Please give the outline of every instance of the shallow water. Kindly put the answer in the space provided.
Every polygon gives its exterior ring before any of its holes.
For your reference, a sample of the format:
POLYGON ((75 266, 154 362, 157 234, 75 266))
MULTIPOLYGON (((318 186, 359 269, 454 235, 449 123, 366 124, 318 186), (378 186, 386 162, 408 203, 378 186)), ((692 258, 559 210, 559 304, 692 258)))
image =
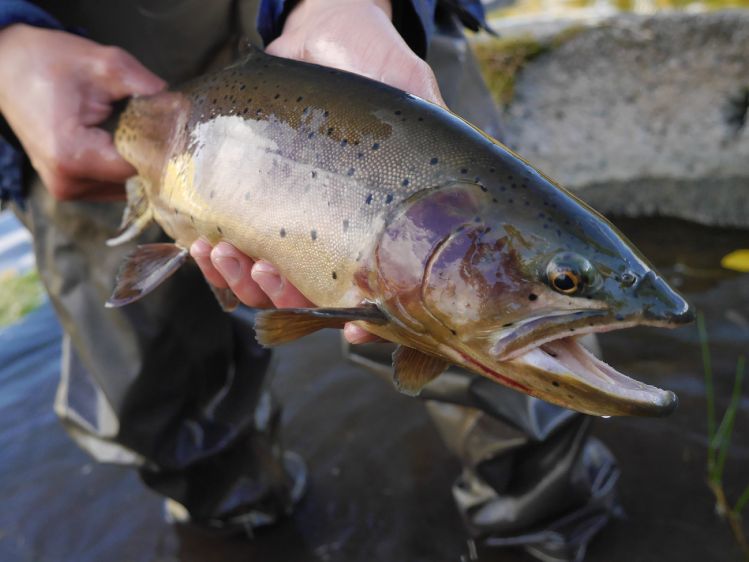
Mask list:
MULTIPOLYGON (((420 402, 395 393, 387 382, 340 359, 337 334, 317 334, 282 350, 275 385, 285 404, 285 438, 287 446, 303 454, 310 468, 311 485, 308 494, 291 519, 259 533, 254 541, 214 539, 198 532, 175 529, 161 520, 161 500, 144 488, 130 470, 93 464, 66 436, 51 412, 59 359, 59 330, 48 305, 13 327, 0 331, 0 479, 0 561, 209 560, 314 561, 456 561, 468 555, 467 540, 449 491, 460 465, 446 453, 420 402)), ((667 419, 612 418, 598 421, 595 432, 615 452, 622 467, 620 491, 627 518, 611 523, 591 544, 588 561, 741 560, 726 524, 714 514, 712 498, 705 484, 705 398, 696 328, 676 330, 634 329, 605 335, 602 339, 606 359, 620 369, 646 381, 677 391, 681 407, 667 419)), ((749 351, 749 276, 720 270, 719 257, 749 243, 748 231, 709 229, 674 220, 615 220, 657 265, 706 315, 712 344, 719 412, 727 405, 737 353, 749 351)), ((742 399, 726 475, 726 491, 732 499, 749 480, 749 398, 742 399)), ((521 552, 478 549, 478 561, 528 560, 521 552)))

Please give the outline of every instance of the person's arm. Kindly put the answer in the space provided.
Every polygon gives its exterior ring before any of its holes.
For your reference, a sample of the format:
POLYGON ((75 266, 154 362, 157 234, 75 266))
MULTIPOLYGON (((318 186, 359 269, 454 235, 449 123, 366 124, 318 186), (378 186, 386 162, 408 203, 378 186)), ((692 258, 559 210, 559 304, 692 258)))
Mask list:
MULTIPOLYGON (((363 75, 410 92, 436 104, 444 105, 432 70, 409 46, 395 28, 392 21, 392 6, 390 0, 301 0, 287 17, 281 35, 267 46, 266 51, 271 54, 338 68, 363 75)), ((262 261, 255 262, 227 243, 219 243, 213 248, 205 241, 199 240, 191 247, 191 253, 209 282, 220 288, 230 287, 242 302, 251 307, 309 307, 314 305, 282 278, 272 264, 262 261)), ((349 323, 343 332, 351 343, 360 343, 375 338, 357 326, 349 323)))

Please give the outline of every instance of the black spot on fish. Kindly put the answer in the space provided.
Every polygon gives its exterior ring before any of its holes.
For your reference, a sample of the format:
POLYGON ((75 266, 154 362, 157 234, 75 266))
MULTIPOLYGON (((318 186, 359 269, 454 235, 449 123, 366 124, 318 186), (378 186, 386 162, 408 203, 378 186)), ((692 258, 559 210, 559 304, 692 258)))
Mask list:
POLYGON ((348 172, 347 170, 347 175, 349 176, 353 176, 355 172, 355 170, 352 166, 352 168, 349 168, 348 172))
POLYGON ((624 319, 623 315, 619 314, 618 313, 615 317, 616 320, 619 321, 623 321, 624 319))
POLYGON ((334 270, 332 273, 332 279, 335 280, 337 279, 337 274, 334 270))
POLYGON ((312 240, 315 241, 317 238, 317 233, 315 229, 314 229, 310 231, 310 235, 312 240))
POLYGON ((548 224, 544 224, 543 227, 544 229, 548 229, 548 224))
POLYGON ((405 187, 409 185, 410 181, 408 178, 404 178, 401 185, 405 187))
POLYGON ((392 194, 388 194, 386 197, 385 202, 386 204, 390 204, 393 200, 393 196, 392 194))
POLYGON ((310 132, 308 135, 308 139, 312 139, 313 138, 315 134, 314 132, 310 132))
POLYGON ((323 114, 323 116, 327 118, 329 115, 329 111, 325 110, 323 114))
POLYGON ((402 111, 401 113, 401 110, 397 110, 393 113, 396 115, 401 115, 402 111))
POLYGON ((555 387, 559 387, 560 385, 561 384, 557 381, 552 381, 552 385, 555 387))
POLYGON ((514 199, 512 198, 508 198, 507 201, 509 204, 513 204, 514 203, 514 199))
POLYGON ((347 231, 349 227, 349 221, 346 219, 344 219, 342 223, 343 229, 345 231, 347 231))
POLYGON ((244 194, 244 199, 245 201, 249 201, 250 197, 250 193, 249 191, 244 194))
POLYGON ((366 198, 365 200, 366 204, 371 204, 373 198, 373 194, 371 192, 366 198))
POLYGON ((362 152, 358 152, 357 154, 357 158, 360 159, 362 159, 364 157, 364 153, 362 152))
POLYGON ((299 96, 296 101, 299 102, 301 102, 303 99, 303 97, 301 96, 299 96))
POLYGON ((245 90, 246 86, 247 85, 244 84, 240 85, 239 90, 245 90))
POLYGON ((196 223, 195 222, 194 216, 190 215, 190 219, 192 224, 196 223))
POLYGON ((485 186, 481 184, 479 184, 480 189, 484 192, 488 192, 488 188, 485 186))
POLYGON ((496 169, 497 168, 491 167, 490 168, 490 173, 495 173, 496 169))
POLYGON ((450 329, 451 334, 455 336, 457 336, 457 332, 453 329, 450 329))
POLYGON ((503 324, 502 327, 509 327, 513 325, 513 322, 510 322, 503 324))
POLYGON ((492 202, 494 203, 498 203, 498 200, 496 198, 492 198, 492 202))
POLYGON ((286 236, 286 232, 285 228, 281 228, 279 232, 280 237, 284 238, 286 236))
POLYGON ((315 171, 311 171, 311 176, 313 179, 317 177, 317 172, 315 171))
POLYGON ((481 222, 481 218, 480 216, 476 216, 474 219, 474 222, 479 223, 481 222))
POLYGON ((327 134, 328 136, 332 135, 332 134, 334 130, 333 126, 332 128, 331 126, 329 129, 328 127, 327 134))
POLYGON ((346 139, 342 139, 340 142, 340 146, 343 147, 347 146, 348 142, 348 140, 346 139))
POLYGON ((278 99, 280 98, 280 94, 276 94, 274 97, 274 99, 278 99))
POLYGON ((538 296, 534 293, 530 293, 528 296, 528 300, 533 301, 537 300, 538 296))
POLYGON ((378 150, 380 148, 380 144, 378 143, 374 143, 372 146, 372 150, 378 150))
POLYGON ((537 214, 539 218, 544 218, 545 216, 546 215, 542 212, 541 212, 537 214))
POLYGON ((222 230, 220 226, 217 226, 216 229, 219 234, 223 234, 222 230))
POLYGON ((211 199, 214 198, 215 194, 215 191, 213 190, 212 189, 209 195, 209 196, 211 199))
POLYGON ((423 117, 418 117, 418 119, 416 119, 420 122, 423 122, 423 117))
POLYGON ((256 115, 260 115, 262 113, 262 109, 260 108, 258 108, 255 113, 256 115))
POLYGON ((468 170, 465 168, 461 168, 460 171, 461 174, 467 174, 468 170))
POLYGON ((439 162, 438 158, 434 157, 430 160, 430 165, 435 165, 439 162))

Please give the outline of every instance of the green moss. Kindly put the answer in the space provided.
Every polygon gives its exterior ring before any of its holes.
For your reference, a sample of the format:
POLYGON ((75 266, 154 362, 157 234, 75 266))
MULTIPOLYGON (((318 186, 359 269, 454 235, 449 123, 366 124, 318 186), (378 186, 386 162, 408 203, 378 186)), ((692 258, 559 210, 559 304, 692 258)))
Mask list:
POLYGON ((0 275, 0 327, 8 325, 15 322, 38 307, 43 301, 43 289, 36 270, 20 275, 11 272, 0 275))
POLYGON ((483 76, 496 102, 501 106, 507 106, 513 98, 516 77, 518 73, 527 62, 548 50, 549 46, 530 36, 522 36, 510 38, 500 38, 474 43, 474 50, 483 76))
POLYGON ((517 75, 528 62, 549 51, 558 48, 578 35, 587 28, 581 24, 569 27, 547 40, 542 41, 530 35, 504 38, 498 38, 474 43, 473 48, 483 76, 496 102, 502 107, 509 105, 513 98, 516 79, 517 75))

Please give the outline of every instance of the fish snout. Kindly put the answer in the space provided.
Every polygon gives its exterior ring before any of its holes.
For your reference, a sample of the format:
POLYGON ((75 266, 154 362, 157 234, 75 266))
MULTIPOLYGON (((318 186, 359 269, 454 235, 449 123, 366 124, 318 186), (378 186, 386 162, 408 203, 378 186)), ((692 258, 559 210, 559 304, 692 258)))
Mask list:
POLYGON ((693 307, 662 278, 651 270, 646 273, 633 287, 633 292, 638 299, 645 302, 644 315, 646 319, 659 324, 678 325, 687 324, 694 321, 696 316, 693 307))

